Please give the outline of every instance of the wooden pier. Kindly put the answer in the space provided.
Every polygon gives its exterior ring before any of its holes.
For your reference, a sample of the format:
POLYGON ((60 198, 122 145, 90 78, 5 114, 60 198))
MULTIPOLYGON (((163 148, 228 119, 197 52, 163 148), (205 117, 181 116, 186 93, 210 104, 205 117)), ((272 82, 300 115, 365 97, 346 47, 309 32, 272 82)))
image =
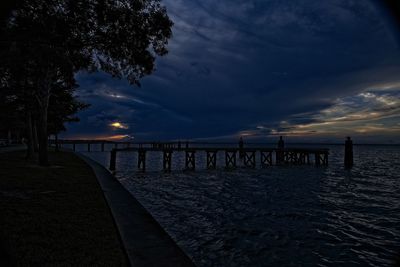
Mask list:
POLYGON ((242 160, 244 167, 256 169, 257 167, 266 168, 275 165, 303 165, 328 166, 329 149, 286 148, 282 149, 262 147, 243 148, 243 149, 227 147, 208 147, 202 146, 192 147, 188 146, 156 145, 148 147, 143 144, 137 144, 137 147, 114 149, 111 151, 110 164, 110 170, 115 171, 117 152, 134 152, 138 153, 137 162, 138 171, 146 172, 146 158, 147 152, 158 152, 162 153, 163 169, 164 172, 171 172, 174 152, 183 152, 185 159, 185 165, 181 167, 185 170, 193 171, 196 170, 196 157, 201 151, 205 156, 206 169, 212 170, 217 168, 217 160, 218 152, 224 156, 225 162, 224 166, 219 166, 228 169, 234 169, 238 167, 238 160, 242 160), (239 155, 243 155, 243 159, 239 159, 239 155), (258 158, 261 162, 256 162, 258 158))
POLYGON ((201 151, 205 156, 206 168, 210 170, 217 169, 217 167, 223 167, 226 169, 234 169, 238 167, 238 161, 242 162, 242 166, 253 169, 258 167, 265 168, 275 165, 305 165, 326 166, 328 165, 329 150, 324 148, 319 149, 311 148, 286 148, 282 149, 262 146, 264 144, 250 143, 245 144, 249 147, 239 147, 237 143, 211 143, 189 142, 144 142, 140 143, 130 142, 116 142, 101 140, 59 140, 57 145, 61 146, 70 145, 75 152, 78 145, 87 146, 86 152, 93 152, 92 145, 96 145, 100 146, 100 151, 105 153, 107 147, 111 147, 109 169, 115 172, 118 152, 132 152, 137 153, 137 167, 139 171, 146 172, 146 166, 147 152, 157 152, 162 153, 162 164, 164 172, 172 172, 173 152, 183 152, 185 156, 185 164, 182 168, 189 171, 196 171, 196 157, 201 151), (218 158, 222 154, 224 158, 224 166, 217 166, 218 158), (258 158, 260 162, 256 162, 258 158))
POLYGON ((133 144, 135 143, 131 142, 120 142, 104 140, 60 140, 56 141, 52 139, 49 141, 49 145, 54 146, 62 147, 67 145, 71 146, 73 151, 77 151, 77 145, 86 146, 86 151, 88 152, 92 152, 92 149, 93 145, 100 145, 100 151, 102 152, 106 152, 106 145, 109 144, 115 148, 128 148, 133 144))

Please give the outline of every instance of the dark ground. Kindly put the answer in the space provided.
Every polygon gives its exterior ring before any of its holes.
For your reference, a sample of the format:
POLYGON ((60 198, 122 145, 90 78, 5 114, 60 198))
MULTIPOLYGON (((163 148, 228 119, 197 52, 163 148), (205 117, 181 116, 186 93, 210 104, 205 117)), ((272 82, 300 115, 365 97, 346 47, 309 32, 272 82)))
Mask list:
POLYGON ((60 152, 50 152, 51 166, 46 168, 37 166, 35 161, 25 161, 23 152, 0 153, 0 266, 127 266, 127 259, 112 217, 100 187, 90 167, 72 153, 60 152))

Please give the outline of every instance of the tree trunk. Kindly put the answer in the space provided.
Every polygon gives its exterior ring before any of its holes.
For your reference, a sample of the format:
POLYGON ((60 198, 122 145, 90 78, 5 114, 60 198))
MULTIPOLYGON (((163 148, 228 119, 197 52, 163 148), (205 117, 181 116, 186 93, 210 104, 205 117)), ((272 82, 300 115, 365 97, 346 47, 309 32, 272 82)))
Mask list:
POLYGON ((34 153, 33 142, 33 135, 32 122, 32 118, 31 113, 29 110, 27 113, 27 133, 28 137, 27 144, 27 151, 26 158, 31 158, 34 153))
POLYGON ((35 120, 33 120, 33 144, 34 152, 38 152, 39 150, 38 138, 37 121, 35 120))
POLYGON ((7 140, 9 146, 10 145, 12 144, 12 134, 11 130, 8 130, 7 136, 8 142, 7 140))
POLYGON ((50 74, 50 65, 42 79, 43 85, 40 90, 36 96, 38 103, 39 110, 38 119, 38 123, 37 127, 38 133, 39 155, 39 165, 44 166, 49 166, 48 157, 48 115, 48 110, 51 91, 51 86, 52 78, 50 74))
POLYGON ((44 166, 48 166, 48 142, 47 127, 48 107, 48 101, 45 100, 43 104, 43 105, 40 106, 39 121, 38 129, 39 139, 39 165, 44 166))
POLYGON ((58 135, 59 134, 55 134, 55 151, 58 152, 59 150, 58 135))

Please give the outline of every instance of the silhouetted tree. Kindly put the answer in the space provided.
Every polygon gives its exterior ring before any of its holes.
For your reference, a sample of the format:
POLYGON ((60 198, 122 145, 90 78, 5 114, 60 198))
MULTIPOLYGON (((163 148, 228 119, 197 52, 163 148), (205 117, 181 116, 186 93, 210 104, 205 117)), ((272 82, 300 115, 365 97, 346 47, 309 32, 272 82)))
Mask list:
POLYGON ((0 103, 0 132, 7 133, 12 129, 16 132, 22 132, 25 130, 24 115, 24 111, 25 113, 24 107, 19 98, 12 94, 10 89, 1 88, 0 93, 0 99, 3 99, 0 103))
POLYGON ((68 0, 21 0, 16 4, 7 5, 12 10, 1 13, 6 18, 0 27, 2 51, 0 56, 8 59, 18 57, 18 61, 9 64, 13 65, 17 64, 19 68, 8 68, 7 63, 0 67, 8 70, 3 72, 6 77, 8 72, 15 71, 19 73, 27 71, 30 76, 28 80, 34 87, 33 93, 39 112, 38 128, 39 136, 39 161, 41 165, 47 165, 47 127, 49 103, 55 87, 60 82, 67 86, 75 83, 74 74, 83 70, 91 72, 99 70, 110 73, 113 77, 122 78, 127 78, 130 83, 139 85, 139 79, 153 72, 155 56, 167 54, 166 45, 171 35, 172 23, 158 0, 88 0, 84 1, 68 0))
POLYGON ((87 108, 89 105, 79 101, 78 97, 74 96, 75 86, 70 88, 61 88, 55 91, 56 93, 51 97, 49 105, 48 118, 48 134, 58 135, 61 132, 66 130, 65 123, 72 122, 78 122, 79 118, 76 116, 77 112, 87 108))
MULTIPOLYGON (((26 83, 22 80, 16 84, 10 83, 10 87, 0 87, 0 97, 3 101, 0 102, 0 131, 6 131, 13 129, 24 133, 28 141, 27 157, 33 156, 33 152, 37 150, 37 133, 36 126, 38 119, 38 113, 36 108, 34 99, 31 95, 32 91, 25 87, 26 83)), ((52 85, 53 93, 49 103, 48 114, 48 134, 57 134, 62 131, 66 130, 64 124, 67 122, 78 122, 79 118, 75 116, 77 112, 90 106, 79 101, 77 96, 73 95, 77 86, 61 84, 52 85)))
POLYGON ((33 155, 35 144, 33 128, 36 106, 32 93, 32 88, 29 88, 29 84, 27 81, 28 75, 12 69, 13 66, 9 66, 8 70, 3 70, 3 78, 0 83, 0 99, 3 99, 0 103, 0 113, 1 111, 0 120, 1 124, 5 131, 9 131, 12 129, 23 134, 27 138, 28 142, 27 158, 33 155))

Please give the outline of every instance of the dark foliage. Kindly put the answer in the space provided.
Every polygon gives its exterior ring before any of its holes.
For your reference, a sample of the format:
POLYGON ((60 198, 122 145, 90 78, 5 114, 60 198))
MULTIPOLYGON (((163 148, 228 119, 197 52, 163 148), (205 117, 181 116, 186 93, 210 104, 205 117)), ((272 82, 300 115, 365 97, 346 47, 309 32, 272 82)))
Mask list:
POLYGON ((172 23, 158 0, 88 0, 84 1, 68 0, 25 0, 13 1, 2 1, 0 32, 0 86, 12 91, 14 95, 23 95, 22 101, 26 112, 37 115, 39 142, 39 158, 42 165, 47 165, 47 154, 48 120, 51 119, 52 133, 63 129, 62 123, 71 120, 72 113, 66 114, 61 111, 48 109, 52 102, 57 103, 62 97, 64 106, 70 104, 69 113, 85 107, 72 96, 71 90, 75 87, 75 74, 80 71, 104 71, 118 78, 126 78, 131 84, 139 85, 140 78, 153 72, 155 56, 161 56, 167 53, 166 46, 171 34, 172 23))

